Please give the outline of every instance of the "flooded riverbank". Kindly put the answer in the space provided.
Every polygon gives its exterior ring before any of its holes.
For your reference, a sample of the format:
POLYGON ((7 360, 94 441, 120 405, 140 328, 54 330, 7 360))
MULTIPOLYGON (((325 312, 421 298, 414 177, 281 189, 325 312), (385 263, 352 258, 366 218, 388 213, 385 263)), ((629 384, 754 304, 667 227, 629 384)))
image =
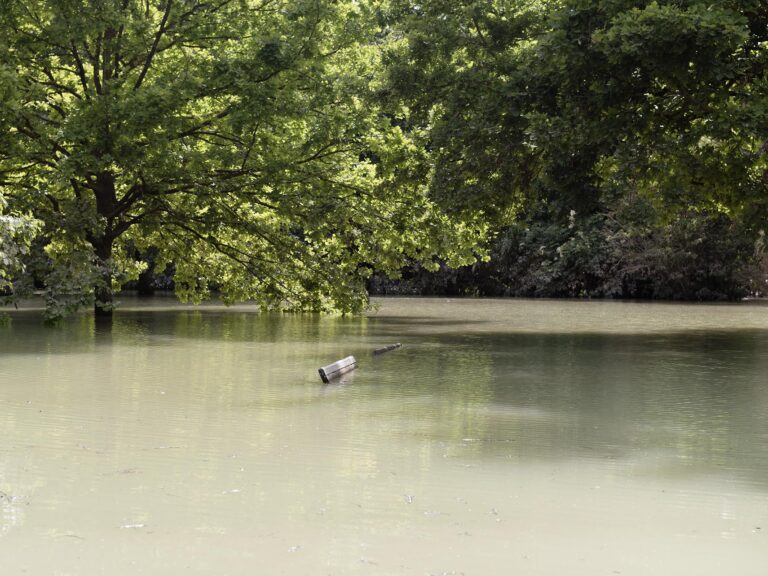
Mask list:
POLYGON ((95 326, 87 315, 54 329, 43 327, 38 313, 12 312, 10 325, 0 328, 0 546, 7 574, 335 574, 520 574, 761 575, 768 571, 768 309, 762 304, 696 305, 506 300, 383 299, 367 317, 338 318, 303 315, 263 315, 247 306, 187 308, 160 298, 148 303, 127 299, 110 331, 95 326), (316 369, 352 353, 361 366, 338 383, 323 386, 316 369), (373 348, 402 341, 402 349, 372 358, 373 348))

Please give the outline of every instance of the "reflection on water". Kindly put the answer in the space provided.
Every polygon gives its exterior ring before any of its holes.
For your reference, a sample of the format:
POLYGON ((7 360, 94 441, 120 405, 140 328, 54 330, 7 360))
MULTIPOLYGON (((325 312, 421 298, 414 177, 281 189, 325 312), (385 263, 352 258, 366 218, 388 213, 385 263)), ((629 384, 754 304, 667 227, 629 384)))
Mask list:
POLYGON ((361 319, 303 315, 263 315, 246 306, 186 308, 158 300, 129 301, 110 328, 83 316, 55 329, 42 328, 38 314, 14 312, 9 326, 0 328, 0 549, 9 573, 60 574, 320 574, 498 574, 500 570, 530 574, 766 574, 768 558, 768 307, 755 304, 709 306, 548 301, 382 300, 379 310, 361 319), (316 368, 353 353, 361 367, 333 385, 321 385, 316 368), (375 358, 372 349, 398 341, 404 348, 375 358))

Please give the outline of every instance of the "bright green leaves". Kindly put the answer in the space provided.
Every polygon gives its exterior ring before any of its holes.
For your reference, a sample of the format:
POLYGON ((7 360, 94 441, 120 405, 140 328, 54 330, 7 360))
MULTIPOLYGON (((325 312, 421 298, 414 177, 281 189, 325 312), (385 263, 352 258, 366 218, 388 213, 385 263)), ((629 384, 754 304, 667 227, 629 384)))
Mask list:
POLYGON ((395 3, 399 20, 393 27, 393 42, 385 60, 389 74, 388 97, 405 101, 409 107, 403 114, 405 124, 424 131, 430 155, 430 195, 450 211, 470 217, 480 211, 491 219, 503 219, 531 180, 532 150, 524 145, 528 121, 524 115, 530 84, 525 78, 526 62, 542 29, 545 16, 539 2, 495 2, 484 0, 454 3, 435 0, 423 3, 395 3))
POLYGON ((152 250, 158 267, 173 263, 178 296, 198 302, 215 288, 227 302, 247 299, 274 308, 356 311, 367 301, 363 285, 373 269, 395 273, 414 258, 430 262, 440 256, 460 264, 469 261, 484 225, 451 219, 427 196, 424 141, 417 132, 403 132, 374 95, 382 87, 381 34, 375 3, 348 1, 241 0, 230 2, 205 2, 200 0, 19 2, 8 0, 0 21, 13 49, 0 56, 0 91, 8 96, 0 118, 10 130, 8 153, 0 153, 0 169, 16 210, 30 210, 44 223, 35 270, 39 280, 49 288, 52 311, 57 315, 98 296, 100 308, 109 308, 110 290, 138 276, 137 254, 152 250))
POLYGON ((44 285, 43 293, 46 307, 45 316, 47 322, 55 322, 84 307, 93 305, 94 299, 93 288, 103 287, 104 279, 104 267, 111 267, 111 263, 100 262, 95 256, 91 247, 83 242, 51 241, 45 247, 43 252, 33 261, 34 271, 38 277, 43 279, 44 285))
POLYGON ((40 222, 27 215, 14 215, 5 213, 7 203, 0 193, 0 297, 15 299, 19 292, 23 292, 22 284, 24 279, 23 275, 26 270, 25 260, 29 256, 31 244, 40 229, 40 222))
POLYGON ((34 274, 65 310, 98 296, 109 307, 109 291, 139 275, 138 254, 152 250, 159 266, 174 264, 178 295, 197 302, 216 289, 226 301, 253 300, 268 308, 355 311, 365 305, 365 281, 376 270, 395 275, 409 262, 465 264, 476 260, 476 246, 514 218, 552 217, 567 227, 571 215, 596 223, 626 198, 644 198, 670 223, 683 207, 725 213, 760 226, 768 214, 766 202, 768 111, 766 77, 766 16, 761 3, 645 2, 618 0, 503 0, 358 2, 354 0, 241 0, 218 3, 199 0, 4 1, 0 15, 0 145, 0 182, 14 214, 30 214, 43 223, 35 244, 18 232, 4 234, 18 245, 35 248, 16 259, 35 263, 34 274))

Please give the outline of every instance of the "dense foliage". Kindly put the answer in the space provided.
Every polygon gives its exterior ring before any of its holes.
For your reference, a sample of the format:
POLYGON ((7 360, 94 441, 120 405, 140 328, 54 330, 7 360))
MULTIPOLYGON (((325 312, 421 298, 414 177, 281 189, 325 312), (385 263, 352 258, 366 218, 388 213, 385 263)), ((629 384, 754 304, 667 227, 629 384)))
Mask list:
POLYGON ((30 253, 30 245, 39 228, 39 223, 30 217, 14 215, 4 213, 7 204, 4 198, 0 194, 0 295, 5 295, 9 300, 14 294, 14 281, 25 274, 25 257, 30 253))
POLYGON ((0 189, 8 204, 2 217, 0 291, 16 298, 35 286, 45 291, 52 317, 95 301, 97 312, 109 314, 113 291, 149 272, 170 270, 178 296, 199 301, 216 288, 227 302, 253 298, 265 307, 352 311, 366 305, 365 283, 384 289, 491 294, 681 298, 735 298, 765 289, 763 233, 768 215, 768 6, 762 0, 422 0, 0 0, 0 189), (472 264, 489 229, 491 261, 472 264), (404 268, 411 279, 397 286, 381 279, 404 268))
POLYGON ((492 250, 490 261, 456 269, 444 265, 436 272, 425 270, 417 265, 409 267, 402 280, 394 282, 380 275, 372 279, 369 289, 378 294, 464 295, 546 297, 603 297, 633 299, 732 300, 764 293, 768 267, 763 234, 757 233, 757 240, 749 229, 722 213, 708 213, 696 210, 681 213, 670 223, 649 225, 649 221, 657 222, 652 207, 634 205, 631 211, 607 214, 598 213, 587 219, 574 219, 564 226, 542 218, 532 223, 519 222, 500 231, 492 250))
POLYGON ((140 256, 151 249, 156 267, 173 262, 175 291, 184 299, 200 300, 215 286, 226 302, 253 298, 265 307, 356 310, 365 304, 364 281, 372 269, 395 273, 409 258, 429 262, 436 253, 459 264, 473 259, 472 247, 484 225, 452 221, 428 199, 422 180, 419 144, 397 127, 369 97, 379 79, 375 13, 368 3, 332 0, 161 0, 3 0, 0 6, 0 124, 0 171, 4 193, 14 211, 32 214, 44 225, 29 268, 46 292, 52 317, 96 299, 96 312, 110 314, 113 291, 147 267, 140 256))
POLYGON ((762 233, 768 211, 768 6, 763 2, 583 0, 505 2, 492 0, 456 1, 399 2, 400 39, 389 48, 390 97, 409 102, 408 123, 430 129, 434 169, 431 192, 452 208, 481 207, 499 230, 492 264, 432 277, 418 274, 415 283, 435 286, 448 282, 459 292, 530 294, 553 296, 607 295, 628 297, 731 298, 763 290, 762 233))

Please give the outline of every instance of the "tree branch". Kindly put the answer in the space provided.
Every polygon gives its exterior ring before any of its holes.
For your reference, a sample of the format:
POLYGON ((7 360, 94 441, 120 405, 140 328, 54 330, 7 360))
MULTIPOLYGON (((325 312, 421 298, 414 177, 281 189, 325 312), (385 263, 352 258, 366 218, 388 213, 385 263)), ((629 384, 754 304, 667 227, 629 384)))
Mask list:
POLYGON ((96 42, 96 50, 91 62, 92 66, 92 72, 95 89, 97 94, 102 95, 102 85, 100 77, 100 62, 102 50, 102 36, 100 33, 96 42))
POLYGON ((171 12, 172 0, 167 0, 166 6, 164 12, 161 22, 149 52, 145 60, 141 71, 134 85, 133 90, 138 90, 142 84, 145 77, 151 65, 158 48, 159 43, 166 30, 166 26, 171 12))
POLYGON ((88 85, 85 70, 81 59, 75 44, 73 41, 71 44, 71 51, 76 63, 76 68, 77 74, 80 80, 84 93, 84 97, 88 100, 90 100, 90 95, 88 89, 88 85))

